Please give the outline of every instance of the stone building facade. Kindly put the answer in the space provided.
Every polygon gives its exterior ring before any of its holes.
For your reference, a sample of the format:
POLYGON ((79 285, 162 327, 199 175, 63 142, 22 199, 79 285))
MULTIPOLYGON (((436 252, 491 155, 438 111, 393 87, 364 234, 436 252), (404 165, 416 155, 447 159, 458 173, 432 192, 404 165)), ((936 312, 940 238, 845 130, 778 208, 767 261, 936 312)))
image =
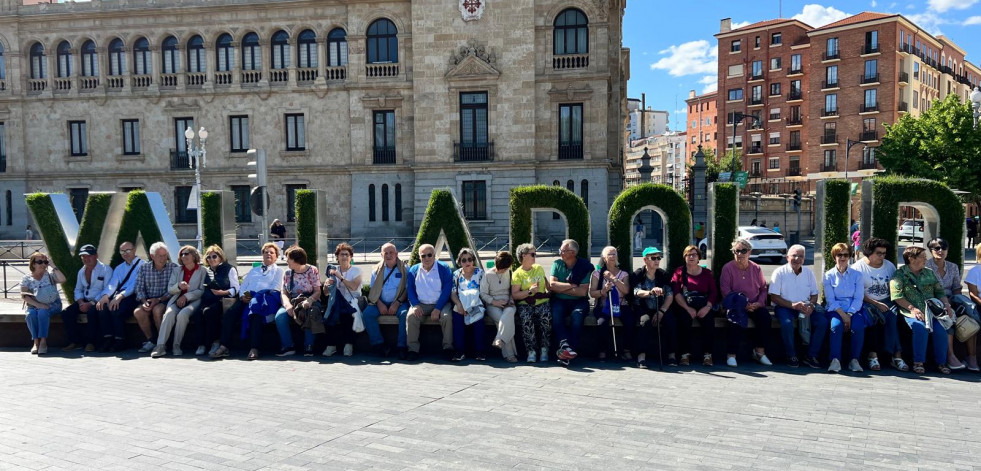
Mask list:
MULTIPOLYGON (((629 53, 621 44, 625 0, 390 0, 124 0, 23 6, 19 0, 0 0, 0 44, 2 48, 0 106, 4 159, 0 182, 0 238, 20 238, 28 221, 22 194, 35 191, 64 191, 80 202, 88 192, 141 188, 162 193, 181 237, 193 237, 195 214, 183 209, 194 180, 183 138, 184 127, 208 128, 207 157, 202 173, 204 191, 221 189, 238 195, 239 237, 255 237, 261 219, 248 211, 247 148, 267 150, 271 216, 284 220, 292 234, 292 194, 301 188, 325 190, 333 238, 414 236, 433 188, 452 188, 478 238, 508 234, 508 189, 518 185, 561 183, 585 198, 592 215, 593 241, 606 241, 606 213, 621 184, 629 53)), ((539 232, 565 232, 549 214, 538 216, 539 232)))

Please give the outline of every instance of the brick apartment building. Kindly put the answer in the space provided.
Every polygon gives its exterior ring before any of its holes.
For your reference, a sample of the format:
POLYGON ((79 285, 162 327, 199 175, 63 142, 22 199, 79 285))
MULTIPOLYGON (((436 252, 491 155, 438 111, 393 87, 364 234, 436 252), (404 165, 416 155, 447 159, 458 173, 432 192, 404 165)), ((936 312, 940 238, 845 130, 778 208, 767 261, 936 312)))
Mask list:
POLYGON ((944 36, 934 37, 901 15, 864 12, 816 29, 794 19, 767 20, 733 30, 729 19, 722 20, 719 41, 718 136, 719 145, 743 150, 743 168, 751 173, 747 192, 759 191, 765 194, 789 193, 798 188, 806 192, 813 191, 815 181, 826 178, 846 178, 856 182, 881 170, 874 153, 886 131, 882 124, 897 122, 904 113, 917 115, 952 92, 966 101, 971 90, 981 82, 981 69, 965 60, 965 52, 944 36))
POLYGON ((714 92, 698 95, 692 89, 686 102, 688 109, 687 119, 688 123, 687 129, 689 148, 688 157, 689 161, 699 145, 705 150, 718 148, 717 142, 718 136, 717 127, 718 119, 718 93, 714 92))

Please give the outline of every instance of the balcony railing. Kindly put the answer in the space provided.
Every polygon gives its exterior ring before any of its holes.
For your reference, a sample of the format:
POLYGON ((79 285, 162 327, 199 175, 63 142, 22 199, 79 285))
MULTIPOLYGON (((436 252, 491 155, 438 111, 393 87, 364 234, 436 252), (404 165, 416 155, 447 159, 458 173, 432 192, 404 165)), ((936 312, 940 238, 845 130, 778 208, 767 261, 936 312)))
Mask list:
POLYGON ((54 80, 54 92, 67 92, 71 90, 72 86, 72 82, 71 78, 57 77, 54 80))
POLYGON ((829 133, 831 134, 826 134, 822 135, 820 140, 821 144, 834 144, 838 142, 837 139, 836 133, 829 133))
POLYGON ((826 108, 822 109, 822 116, 837 116, 838 112, 837 108, 833 109, 829 109, 826 108))
POLYGON ((312 82, 318 78, 319 74, 319 70, 316 67, 312 68, 297 68, 297 82, 312 82))
POLYGON ((793 68, 793 67, 789 69, 788 74, 789 75, 803 74, 803 70, 802 67, 793 68))
POLYGON ((262 70, 241 70, 241 84, 256 84, 260 82, 262 78, 262 70))
POLYGON ((866 44, 862 47, 861 52, 861 54, 869 54, 878 53, 880 49, 879 48, 879 44, 866 44))
POLYGON ((185 170, 194 170, 192 159, 186 151, 179 151, 171 148, 170 153, 170 170, 174 171, 185 170))
POLYGON ((80 89, 84 91, 90 91, 99 88, 100 81, 98 77, 84 76, 79 78, 80 89))
POLYGON ((377 146, 373 148, 373 164, 396 164, 396 150, 394 146, 389 146, 377 147, 377 146))
POLYGON ((455 163, 456 162, 494 161, 494 142, 484 143, 464 143, 454 142, 453 154, 455 163))
POLYGON ((912 53, 913 52, 913 48, 914 47, 909 44, 903 43, 902 45, 901 43, 899 48, 900 52, 908 53, 912 53))
POLYGON ((187 85, 188 87, 199 88, 203 86, 207 81, 207 72, 188 72, 186 75, 187 85))
POLYGON ((574 143, 572 144, 560 144, 558 150, 558 160, 572 160, 583 159, 583 145, 580 143, 574 143))
POLYGON ((877 131, 863 131, 860 135, 860 141, 874 141, 878 140, 877 135, 877 131))
POLYGON ((861 80, 860 84, 868 84, 875 83, 879 82, 879 74, 875 74, 869 75, 863 74, 860 79, 861 80))
POLYGON ((786 146, 786 150, 789 151, 799 151, 803 148, 802 147, 801 143, 797 142, 799 143, 788 143, 786 146))
POLYGON ((163 88, 176 88, 178 83, 178 74, 172 73, 165 74, 160 75, 161 82, 160 86, 163 88))
POLYGON ((370 78, 385 77, 396 77, 399 75, 400 67, 398 63, 386 63, 382 64, 366 64, 366 76, 370 78))
POLYGON ((270 83, 286 83, 289 79, 289 73, 288 69, 270 69, 270 83))
POLYGON ((839 51, 835 50, 836 51, 828 51, 823 54, 823 60, 830 60, 839 59, 840 55, 839 51))
POLYGON ((215 71, 215 82, 216 86, 227 86, 231 85, 233 80, 232 76, 232 72, 228 71, 215 71))
POLYGON ((899 112, 908 112, 909 104, 906 102, 899 102, 899 103, 897 107, 899 112))
POLYGON ((748 152, 748 154, 762 154, 763 150, 762 146, 757 146, 753 145, 755 146, 751 146, 748 152))
POLYGON ((137 89, 144 89, 149 87, 152 83, 152 75, 136 75, 131 78, 132 88, 137 89))
POLYGON ((787 176, 799 176, 801 175, 801 171, 800 167, 790 167, 787 171, 787 176))
POLYGON ((346 79, 346 66, 329 66, 325 68, 325 79, 328 81, 342 81, 346 79))
POLYGON ((559 55, 553 56, 553 70, 581 69, 588 68, 589 64, 589 54, 566 54, 564 55, 559 55))
POLYGON ((830 81, 826 80, 822 82, 822 89, 836 88, 840 85, 839 84, 838 80, 834 80, 830 81))
POLYGON ((751 171, 749 176, 754 178, 758 178, 762 177, 762 173, 760 170, 756 169, 755 169, 751 171))
POLYGON ((762 73, 758 73, 760 74, 754 74, 750 75, 749 80, 751 81, 758 80, 762 80, 764 77, 762 73))
POLYGON ((837 171, 836 164, 835 162, 826 162, 821 165, 821 171, 824 172, 832 172, 837 171))
POLYGON ((790 117, 786 118, 786 122, 787 126, 793 126, 802 125, 802 117, 798 116, 794 117, 790 117))
POLYGON ((862 159, 860 168, 864 170, 871 169, 877 169, 877 163, 876 159, 862 159))
POLYGON ((788 100, 792 101, 795 100, 801 100, 802 98, 802 92, 800 91, 790 91, 788 95, 788 100))
POLYGON ((125 81, 124 77, 120 76, 107 76, 107 88, 110 90, 119 90, 123 88, 125 81))
POLYGON ((872 104, 864 104, 860 105, 860 112, 863 113, 870 112, 874 112, 878 111, 878 106, 877 102, 872 104))
POLYGON ((763 103, 763 99, 761 98, 752 98, 750 101, 750 105, 762 105, 763 103))
POLYGON ((908 83, 909 81, 909 73, 907 72, 900 72, 899 75, 899 82, 902 83, 908 83))

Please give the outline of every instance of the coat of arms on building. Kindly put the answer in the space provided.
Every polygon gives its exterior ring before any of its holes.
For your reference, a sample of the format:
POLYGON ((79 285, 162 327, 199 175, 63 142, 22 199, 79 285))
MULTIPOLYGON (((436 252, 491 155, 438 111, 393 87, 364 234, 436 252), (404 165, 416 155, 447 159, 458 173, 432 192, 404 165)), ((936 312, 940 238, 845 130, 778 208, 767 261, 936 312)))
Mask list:
POLYGON ((459 0, 459 9, 464 21, 468 21, 479 20, 481 17, 487 0, 459 0))

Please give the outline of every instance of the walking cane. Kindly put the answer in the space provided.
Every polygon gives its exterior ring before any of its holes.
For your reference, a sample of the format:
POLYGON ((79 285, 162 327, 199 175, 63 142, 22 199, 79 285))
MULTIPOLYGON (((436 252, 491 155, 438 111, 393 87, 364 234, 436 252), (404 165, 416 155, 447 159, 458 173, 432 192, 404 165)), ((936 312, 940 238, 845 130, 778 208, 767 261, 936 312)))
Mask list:
MULTIPOLYGON (((612 298, 612 294, 608 292, 607 296, 610 314, 610 323, 612 336, 613 338, 614 356, 617 356, 618 349, 617 347, 615 330, 614 319, 613 303, 612 298)), ((617 289, 614 285, 613 289, 616 290, 617 289)))
MULTIPOLYGON (((659 370, 663 372, 663 358, 662 354, 661 331, 661 326, 663 322, 663 314, 662 319, 657 322, 657 331, 658 339, 657 339, 659 359, 659 370)), ((655 313, 659 313, 658 299, 655 295, 654 299, 655 313)))

